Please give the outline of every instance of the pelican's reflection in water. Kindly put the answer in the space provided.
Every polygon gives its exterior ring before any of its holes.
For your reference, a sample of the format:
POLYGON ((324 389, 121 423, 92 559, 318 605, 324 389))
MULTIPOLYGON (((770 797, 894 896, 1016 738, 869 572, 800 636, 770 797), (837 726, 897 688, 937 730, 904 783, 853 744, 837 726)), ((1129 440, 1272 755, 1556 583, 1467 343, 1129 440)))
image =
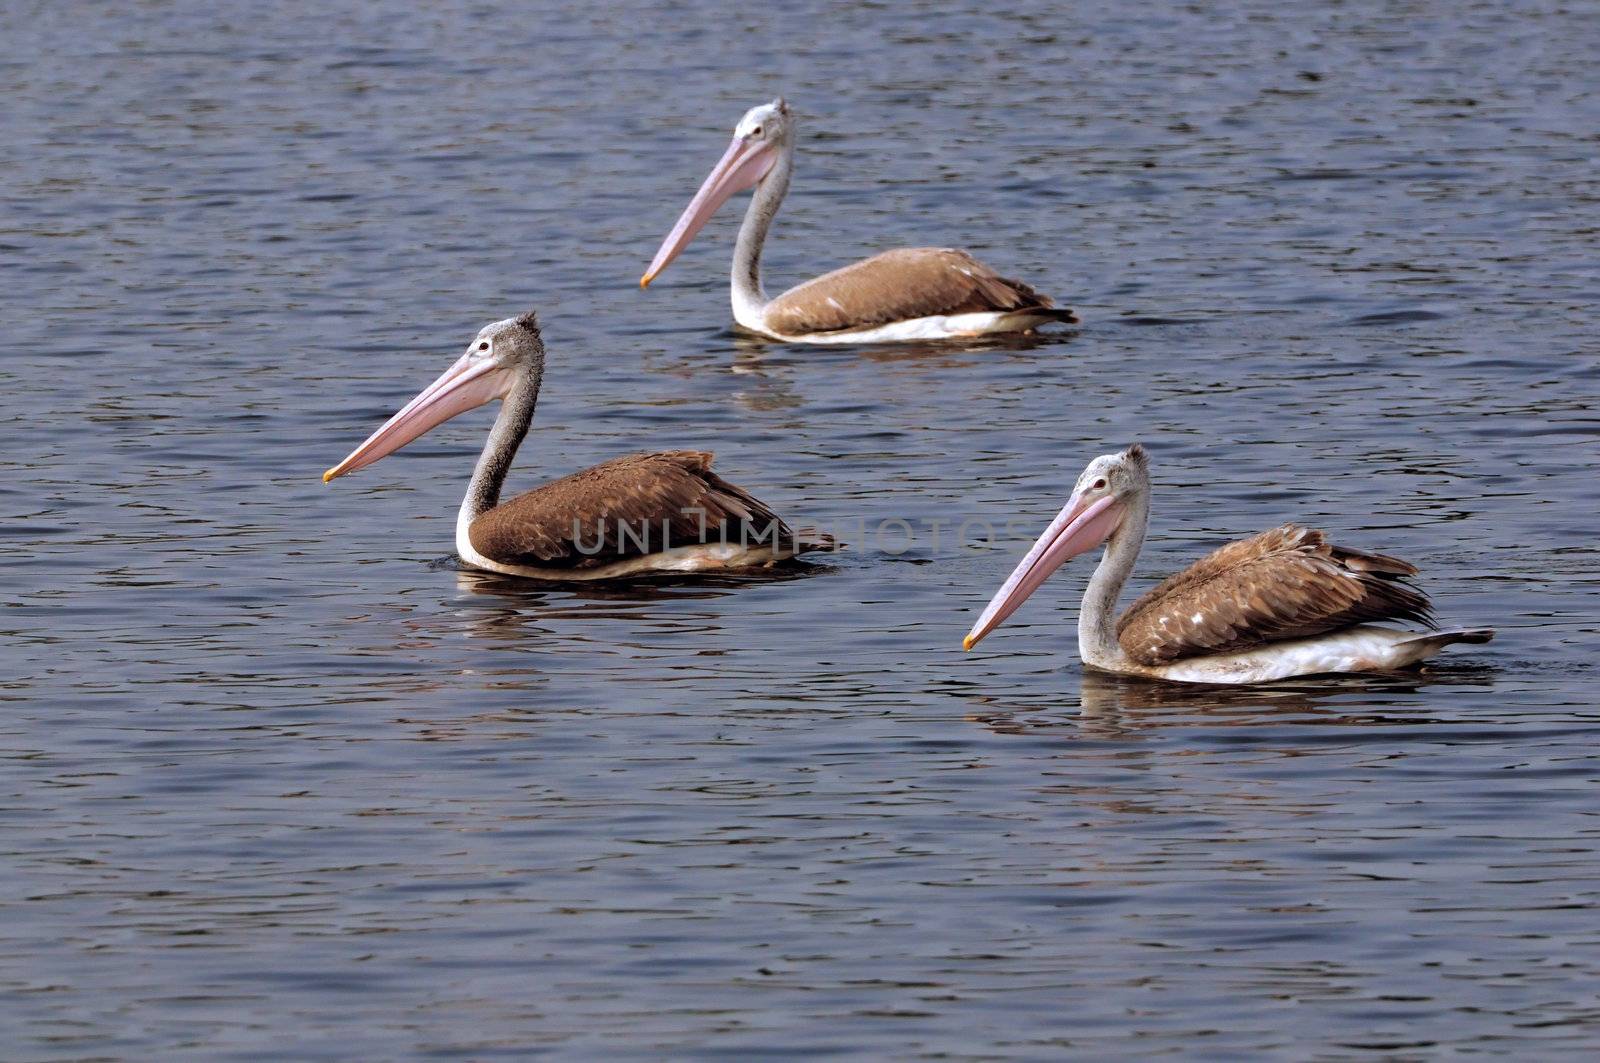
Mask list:
POLYGON ((701 380, 695 391, 698 395, 707 375, 726 372, 738 379, 740 386, 730 397, 743 409, 759 412, 801 409, 809 399, 797 389, 797 368, 803 364, 791 346, 730 330, 703 333, 694 343, 682 349, 653 353, 644 357, 643 366, 646 371, 689 381, 701 380))
MULTIPOLYGON (((792 560, 767 568, 680 576, 658 575, 642 579, 560 583, 548 583, 460 567, 457 572, 457 586, 472 606, 468 634, 495 641, 518 640, 532 637, 593 643, 595 632, 589 628, 596 621, 616 620, 626 624, 671 621, 675 626, 709 633, 723 626, 724 609, 708 607, 702 611, 685 610, 681 603, 724 599, 744 588, 804 579, 834 570, 827 562, 792 560)), ((608 630, 607 640, 619 646, 634 642, 633 627, 620 631, 608 630)))
POLYGON ((1022 353, 1071 343, 1075 333, 1010 333, 971 338, 864 347, 860 349, 863 358, 878 363, 895 363, 924 364, 939 368, 964 364, 968 361, 994 357, 1004 352, 1022 353))
POLYGON ((741 379, 741 386, 732 398, 744 409, 757 412, 801 409, 807 400, 795 387, 795 376, 792 360, 785 357, 781 344, 776 351, 768 341, 744 334, 735 334, 732 338, 732 361, 728 371, 741 379))
POLYGON ((1048 701, 968 696, 986 703, 965 716, 1001 734, 1059 733, 1064 737, 1131 738, 1145 732, 1177 726, 1261 725, 1348 726, 1407 726, 1461 723, 1464 719, 1409 711, 1402 697, 1429 685, 1444 684, 1481 689, 1492 685, 1493 670, 1482 666, 1455 665, 1416 672, 1325 677, 1246 686, 1219 686, 1166 683, 1084 669, 1077 697, 1065 693, 1048 701))
MULTIPOLYGON (((936 340, 840 346, 835 350, 851 352, 869 361, 888 363, 897 362, 961 365, 970 356, 998 352, 1025 352, 1043 348, 1066 345, 1073 341, 1075 332, 1013 333, 936 340)), ((795 346, 742 331, 733 331, 730 341, 735 351, 734 372, 769 372, 776 368, 788 369, 796 360, 815 360, 821 353, 813 349, 797 352, 795 346)))

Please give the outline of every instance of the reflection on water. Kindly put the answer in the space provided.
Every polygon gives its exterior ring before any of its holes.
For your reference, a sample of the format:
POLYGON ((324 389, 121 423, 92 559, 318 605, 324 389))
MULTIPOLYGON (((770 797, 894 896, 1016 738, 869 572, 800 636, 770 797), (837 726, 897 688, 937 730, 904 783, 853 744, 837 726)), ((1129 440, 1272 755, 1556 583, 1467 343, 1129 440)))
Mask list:
POLYGON ((975 5, 686 6, 666 14, 377 0, 306 19, 297 7, 48 4, 0 14, 7 87, 0 151, 8 321, 1 476, 0 1027, 11 1058, 699 1057, 951 1057, 1593 1055, 1596 970, 1595 446, 1594 63, 1600 29, 1574 4, 1303 3, 975 5), (1158 495, 1141 573, 1171 572, 1217 542, 1295 519, 1419 563, 1444 619, 1497 626, 1501 638, 1415 676, 1309 681, 1261 690, 1166 688, 1082 672, 1070 633, 1087 568, 1062 570, 1009 625, 999 653, 963 654, 960 636, 1091 456, 1137 439, 1152 450, 1158 495), (491 414, 468 415, 330 491, 317 479, 479 325, 531 307, 542 312, 550 371, 509 492, 630 451, 695 447, 793 522, 842 532, 852 548, 767 574, 607 585, 531 585, 438 563, 491 414), (731 330, 725 281, 738 211, 725 211, 648 293, 636 281, 733 115, 783 90, 804 119, 796 179, 765 256, 778 287, 893 246, 957 245, 1077 307, 1084 324, 1037 337, 879 348, 788 348, 731 330), (924 534, 904 553, 853 529, 898 520, 924 534), (948 532, 997 517, 1022 529, 982 548, 948 532))
POLYGON ((1135 738, 1144 729, 1178 726, 1333 726, 1346 727, 1470 723, 1471 717, 1421 713, 1409 697, 1434 684, 1479 693, 1492 693, 1495 669, 1489 666, 1455 665, 1403 673, 1318 677, 1245 687, 1222 687, 1165 683, 1083 669, 1076 697, 1064 691, 1051 703, 1005 703, 976 694, 971 699, 984 707, 967 713, 968 719, 1004 734, 1053 733, 1099 737, 1135 738))
MULTIPOLYGON (((513 639, 532 634, 553 634, 553 626, 562 621, 575 621, 572 627, 588 630, 595 621, 647 620, 670 613, 682 617, 683 609, 664 610, 662 606, 714 601, 752 585, 769 586, 829 573, 832 565, 803 560, 792 560, 772 567, 707 575, 658 574, 626 581, 549 583, 460 568, 456 572, 458 589, 484 600, 473 605, 473 632, 484 637, 513 639)), ((721 612, 708 608, 702 615, 707 622, 718 620, 721 612)))

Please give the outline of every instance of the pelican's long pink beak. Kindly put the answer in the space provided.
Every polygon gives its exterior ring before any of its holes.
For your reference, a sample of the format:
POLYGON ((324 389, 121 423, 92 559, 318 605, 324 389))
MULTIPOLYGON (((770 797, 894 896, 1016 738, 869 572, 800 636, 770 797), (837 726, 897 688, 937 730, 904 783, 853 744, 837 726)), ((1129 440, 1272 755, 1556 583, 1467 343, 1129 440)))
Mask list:
POLYGON ((963 642, 963 648, 968 650, 1006 619, 1063 563, 1102 544, 1118 527, 1125 515, 1125 509, 1112 495, 1106 495, 1089 502, 1080 494, 1075 494, 1032 547, 991 600, 963 642))
POLYGON ((706 178, 665 239, 640 282, 643 289, 680 253, 722 204, 734 194, 753 187, 768 173, 777 157, 777 149, 773 142, 735 137, 724 155, 706 178))
POLYGON ((373 463, 404 446, 449 419, 503 396, 511 385, 511 371, 492 359, 476 359, 470 352, 461 358, 373 433, 343 461, 323 474, 324 483, 373 463))

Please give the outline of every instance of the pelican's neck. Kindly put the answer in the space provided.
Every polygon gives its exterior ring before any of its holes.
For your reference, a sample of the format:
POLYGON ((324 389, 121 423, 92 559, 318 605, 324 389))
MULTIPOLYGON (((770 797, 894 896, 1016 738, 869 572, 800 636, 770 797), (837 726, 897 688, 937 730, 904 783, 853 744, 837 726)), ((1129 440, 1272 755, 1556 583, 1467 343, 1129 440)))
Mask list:
POLYGON ((761 314, 769 301, 761 282, 760 259, 767 233, 789 187, 793 157, 793 141, 789 139, 780 146, 777 161, 757 185, 738 234, 731 273, 731 297, 735 320, 747 328, 760 329, 761 314))
POLYGON ((542 379, 542 364, 535 358, 506 395, 470 481, 458 515, 457 540, 460 553, 468 527, 475 519, 498 505, 502 487, 515 455, 531 424, 542 379))
POLYGON ((1079 654, 1084 664, 1112 671, 1127 662, 1127 658, 1116 636, 1115 625, 1115 605, 1133 570, 1146 534, 1149 511, 1148 486, 1130 496, 1124 504, 1127 513, 1115 532, 1109 537, 1102 558, 1086 588, 1079 616, 1079 654))

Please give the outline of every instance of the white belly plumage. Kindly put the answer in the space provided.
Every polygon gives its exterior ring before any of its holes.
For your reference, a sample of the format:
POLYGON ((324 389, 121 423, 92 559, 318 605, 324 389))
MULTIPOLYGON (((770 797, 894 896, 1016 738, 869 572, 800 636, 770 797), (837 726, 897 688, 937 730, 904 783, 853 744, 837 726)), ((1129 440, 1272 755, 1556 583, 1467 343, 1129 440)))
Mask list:
POLYGON ((456 547, 461 560, 472 567, 502 574, 549 581, 580 582, 621 578, 652 573, 688 573, 724 569, 755 568, 793 557, 792 552, 780 552, 771 546, 745 545, 738 543, 709 543, 678 547, 583 569, 544 567, 504 563, 485 557, 474 548, 467 533, 469 522, 464 515, 458 520, 456 547))
POLYGON ((1221 684, 1247 684, 1307 675, 1398 670, 1413 665, 1439 651, 1416 632, 1362 625, 1315 637, 1280 642, 1236 653, 1212 655, 1143 668, 1135 673, 1177 682, 1221 684))
POLYGON ((796 335, 783 334, 767 327, 761 317, 735 316, 741 326, 766 337, 787 342, 830 345, 938 340, 957 338, 967 338, 996 333, 1016 333, 1046 322, 1049 318, 1023 312, 986 312, 940 315, 909 319, 868 328, 796 335))

